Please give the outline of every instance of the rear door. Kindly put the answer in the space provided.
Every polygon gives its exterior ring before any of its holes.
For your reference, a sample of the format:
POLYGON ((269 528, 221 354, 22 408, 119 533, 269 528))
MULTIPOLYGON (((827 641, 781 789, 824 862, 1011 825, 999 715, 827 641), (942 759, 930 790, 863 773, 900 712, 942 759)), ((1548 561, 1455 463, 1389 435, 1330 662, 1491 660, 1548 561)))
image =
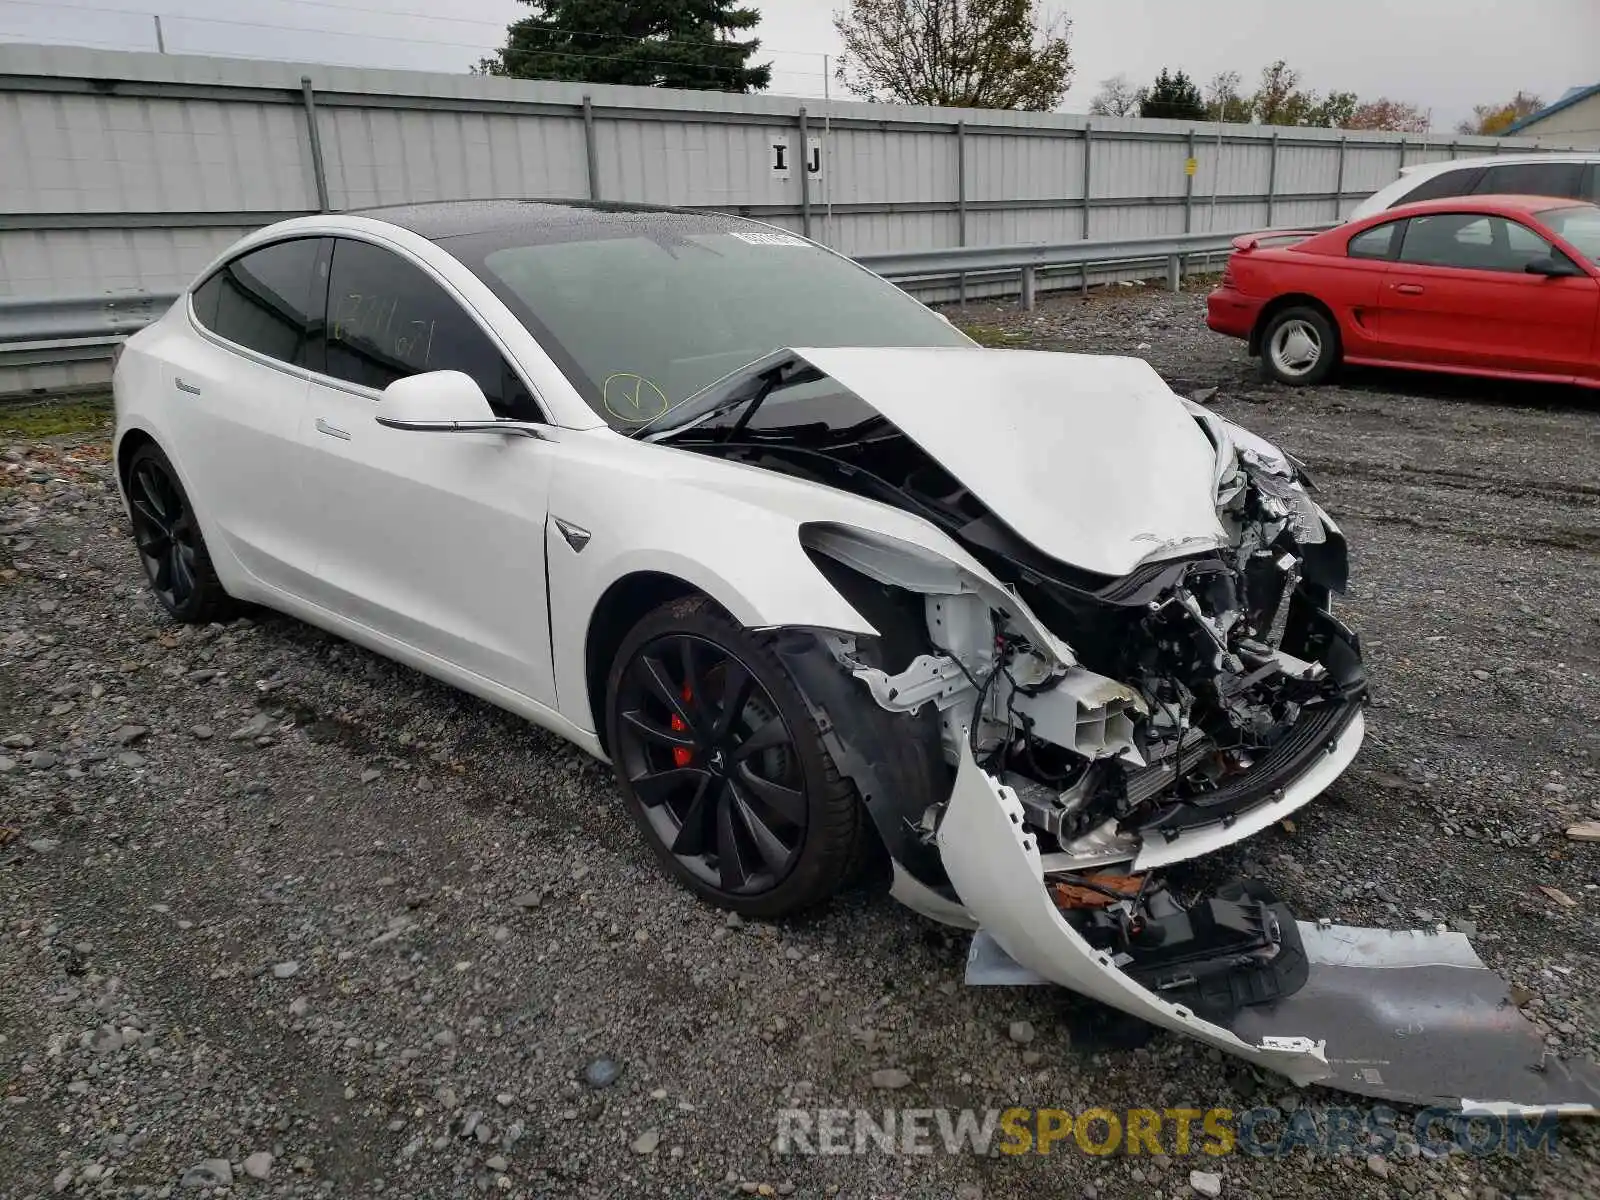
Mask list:
POLYGON ((1501 216, 1472 212, 1444 213, 1413 217, 1407 223, 1397 261, 1386 271, 1378 321, 1383 357, 1426 365, 1523 372, 1568 379, 1584 369, 1595 321, 1596 285, 1592 278, 1553 278, 1527 273, 1526 264, 1555 251, 1548 241, 1524 225, 1501 216))
POLYGON ((339 237, 332 258, 322 373, 312 382, 301 434, 311 461, 303 484, 318 512, 317 603, 433 657, 553 707, 554 693, 545 575, 545 511, 556 443, 495 433, 425 433, 388 428, 375 423, 375 404, 382 389, 397 379, 428 370, 459 369, 475 379, 500 417, 543 420, 530 391, 496 342, 456 296, 417 263, 378 243, 339 237))
POLYGON ((190 481, 209 536, 217 535, 245 570, 265 584, 302 596, 311 582, 313 563, 304 530, 310 515, 297 482, 306 468, 298 431, 305 409, 309 377, 305 367, 308 342, 321 321, 323 288, 317 273, 325 268, 326 239, 302 238, 273 243, 247 252, 221 267, 192 294, 193 316, 204 337, 179 339, 164 380, 182 406, 183 418, 168 432, 179 467, 190 481))

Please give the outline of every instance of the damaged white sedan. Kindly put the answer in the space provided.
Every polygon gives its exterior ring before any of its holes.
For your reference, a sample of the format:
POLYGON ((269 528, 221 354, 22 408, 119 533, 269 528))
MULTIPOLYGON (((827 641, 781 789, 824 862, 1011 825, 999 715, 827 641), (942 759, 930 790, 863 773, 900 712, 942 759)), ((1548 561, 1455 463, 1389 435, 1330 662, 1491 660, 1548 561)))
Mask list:
POLYGON ((178 620, 214 621, 245 600, 293 614, 514 711, 613 763, 630 810, 666 868, 707 900, 747 914, 777 916, 825 900, 875 859, 889 862, 895 896, 927 916, 980 931, 975 948, 1022 977, 1053 982, 1306 1081, 1336 1075, 1326 1013, 1301 1025, 1293 1003, 1374 958, 1436 968, 1438 955, 1307 934, 1273 896, 1246 884, 1182 904, 1154 872, 1245 838, 1310 802, 1344 771, 1361 746, 1366 685, 1358 640, 1331 607, 1347 580, 1346 543, 1286 454, 1173 394, 1139 359, 983 349, 891 285, 804 238, 722 215, 601 206, 481 201, 301 218, 258 231, 217 259, 163 318, 127 341, 115 373, 118 475, 150 586, 178 620))

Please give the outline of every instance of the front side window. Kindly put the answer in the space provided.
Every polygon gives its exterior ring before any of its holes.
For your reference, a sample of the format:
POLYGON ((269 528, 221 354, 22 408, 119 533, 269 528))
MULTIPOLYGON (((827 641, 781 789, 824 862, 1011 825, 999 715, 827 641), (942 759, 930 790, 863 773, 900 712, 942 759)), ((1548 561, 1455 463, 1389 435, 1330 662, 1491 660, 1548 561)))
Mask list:
POLYGON ((1397 248, 1398 236, 1405 223, 1401 221, 1393 221, 1370 228, 1352 237, 1347 245, 1347 253, 1350 258, 1373 259, 1388 259, 1393 257, 1397 248))
POLYGON ((490 338, 461 305, 421 269, 390 250, 364 242, 339 238, 336 243, 331 264, 327 319, 326 374, 379 391, 399 378, 430 371, 457 369, 476 381, 498 417, 538 421, 540 415, 531 395, 490 338))
POLYGON ((305 366, 309 335, 320 320, 322 291, 317 284, 317 265, 321 239, 304 238, 272 244, 246 253, 218 269, 192 295, 195 314, 201 324, 229 341, 286 363, 305 366))
POLYGON ((1529 262, 1550 255, 1552 248, 1547 241, 1524 226, 1497 216, 1475 213, 1444 213, 1411 218, 1399 256, 1401 261, 1411 264, 1491 271, 1522 272, 1529 262))
POLYGON ((644 214, 629 220, 576 213, 566 225, 537 234, 514 230, 451 238, 445 247, 486 282, 530 330, 593 409, 617 430, 636 429, 723 377, 775 350, 794 347, 882 347, 971 346, 965 336, 899 288, 792 234, 699 214, 644 214))
POLYGON ((1474 189, 1477 194, 1517 195, 1537 195, 1575 198, 1580 197, 1584 163, 1521 163, 1489 166, 1474 189))

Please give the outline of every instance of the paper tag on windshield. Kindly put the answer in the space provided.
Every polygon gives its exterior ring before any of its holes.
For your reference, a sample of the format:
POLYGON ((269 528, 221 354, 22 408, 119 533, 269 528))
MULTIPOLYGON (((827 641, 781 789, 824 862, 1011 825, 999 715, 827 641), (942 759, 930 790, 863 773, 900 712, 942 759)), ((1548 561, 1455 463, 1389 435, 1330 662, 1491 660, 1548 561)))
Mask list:
POLYGON ((804 248, 809 244, 801 238, 784 233, 761 231, 730 231, 731 236, 748 244, 762 246, 799 247, 804 248))

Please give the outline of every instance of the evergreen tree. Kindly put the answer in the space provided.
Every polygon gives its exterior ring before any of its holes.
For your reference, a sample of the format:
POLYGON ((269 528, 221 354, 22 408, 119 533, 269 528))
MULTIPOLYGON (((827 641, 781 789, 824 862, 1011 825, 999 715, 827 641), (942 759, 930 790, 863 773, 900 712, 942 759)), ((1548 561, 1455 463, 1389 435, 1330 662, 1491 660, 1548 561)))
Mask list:
POLYGON ((1199 89, 1192 79, 1181 70, 1171 74, 1164 67, 1156 78, 1152 86, 1141 93, 1138 116, 1146 118, 1184 119, 1197 120, 1205 119, 1207 110, 1199 89))
POLYGON ((760 44, 758 39, 735 40, 733 34, 750 32, 760 20, 756 8, 736 7, 737 0, 521 0, 535 11, 508 27, 506 45, 492 58, 481 60, 479 70, 490 74, 522 78, 744 92, 763 90, 770 83, 771 65, 748 65, 760 44))

